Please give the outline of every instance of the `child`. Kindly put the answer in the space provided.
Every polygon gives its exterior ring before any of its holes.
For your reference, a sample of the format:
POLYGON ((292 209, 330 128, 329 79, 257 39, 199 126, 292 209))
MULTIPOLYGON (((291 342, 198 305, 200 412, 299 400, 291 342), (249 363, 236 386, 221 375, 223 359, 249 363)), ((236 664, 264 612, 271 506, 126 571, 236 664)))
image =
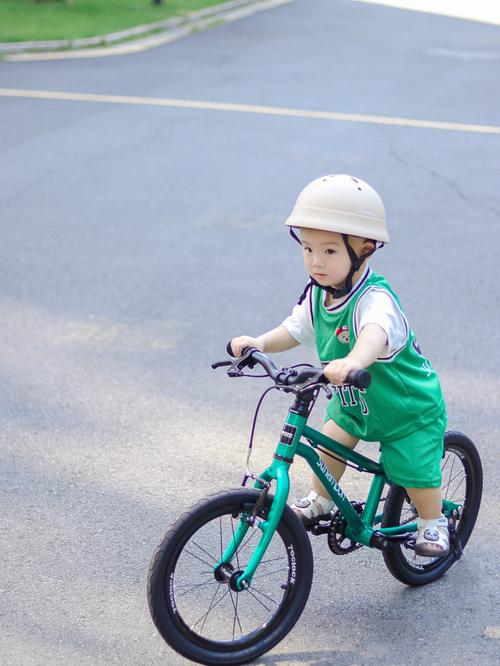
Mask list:
MULTIPOLYGON (((449 550, 447 519, 442 514, 440 462, 442 458, 446 413, 438 377, 427 359, 422 355, 397 298, 387 281, 369 268, 368 261, 373 252, 389 241, 383 204, 378 194, 365 182, 347 175, 329 175, 313 181, 302 191, 286 224, 292 235, 302 246, 304 261, 310 280, 298 304, 280 326, 258 337, 240 336, 231 341, 233 352, 240 356, 244 347, 253 346, 264 352, 278 352, 290 349, 300 344, 315 345, 326 376, 335 387, 335 394, 327 407, 323 433, 352 449, 359 440, 380 441, 384 467, 389 478, 405 488, 419 515, 415 553, 424 556, 444 556, 449 550), (358 389, 343 384, 349 371, 369 367, 373 381, 368 389, 358 389)), ((312 490, 307 497, 296 501, 291 507, 307 526, 326 516, 333 508, 333 502, 321 483, 313 476, 312 490)), ((323 460, 337 480, 341 478, 346 464, 324 456, 323 460)))

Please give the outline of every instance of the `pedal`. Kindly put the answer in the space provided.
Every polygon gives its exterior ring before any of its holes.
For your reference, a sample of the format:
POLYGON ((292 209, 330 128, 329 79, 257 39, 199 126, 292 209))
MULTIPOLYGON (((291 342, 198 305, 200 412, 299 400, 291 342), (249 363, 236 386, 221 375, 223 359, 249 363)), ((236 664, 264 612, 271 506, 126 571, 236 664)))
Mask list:
POLYGON ((330 527, 331 521, 321 520, 317 522, 310 525, 306 527, 306 530, 310 532, 314 535, 317 536, 328 533, 330 527))
POLYGON ((370 545, 380 550, 387 550, 393 548, 399 544, 406 548, 415 550, 416 539, 413 532, 408 532, 401 534, 387 535, 375 530, 371 539, 370 545))
POLYGON ((451 545, 453 553, 454 553, 457 559, 460 559, 463 553, 463 547, 461 543, 461 541, 459 537, 458 537, 452 541, 452 545, 451 545))
POLYGON ((457 559, 460 559, 463 553, 463 548, 460 537, 457 532, 456 527, 457 521, 459 516, 458 511, 454 510, 448 522, 450 541, 451 550, 457 559))

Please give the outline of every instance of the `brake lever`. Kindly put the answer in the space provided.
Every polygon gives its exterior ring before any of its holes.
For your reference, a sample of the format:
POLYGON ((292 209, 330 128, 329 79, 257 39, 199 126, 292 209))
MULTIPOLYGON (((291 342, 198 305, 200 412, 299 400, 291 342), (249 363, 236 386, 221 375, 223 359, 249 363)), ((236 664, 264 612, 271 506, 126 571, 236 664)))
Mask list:
POLYGON ((321 384, 321 386, 324 390, 328 399, 332 399, 333 396, 332 392, 327 385, 323 384, 321 384))
POLYGON ((228 376, 233 377, 237 377, 244 376, 243 371, 243 367, 249 367, 250 369, 254 367, 256 362, 251 360, 250 362, 246 362, 251 353, 256 348, 248 347, 243 355, 234 359, 234 361, 227 360, 227 361, 214 362, 211 366, 214 369, 221 367, 229 366, 229 370, 227 372, 228 376))
POLYGON ((302 395, 307 392, 308 392, 317 388, 324 390, 328 399, 332 399, 332 393, 328 387, 328 386, 321 382, 318 382, 313 384, 309 384, 302 388, 297 390, 297 395, 302 395))
POLYGON ((238 364, 241 360, 241 356, 232 361, 221 361, 211 364, 212 369, 216 369, 220 367, 225 367, 229 366, 229 370, 227 372, 228 376, 235 377, 244 376, 243 373, 242 368, 240 368, 238 364))
POLYGON ((219 361, 221 362, 216 362, 212 364, 211 365, 212 369, 216 369, 220 367, 233 365, 232 364, 234 363, 231 361, 219 361))

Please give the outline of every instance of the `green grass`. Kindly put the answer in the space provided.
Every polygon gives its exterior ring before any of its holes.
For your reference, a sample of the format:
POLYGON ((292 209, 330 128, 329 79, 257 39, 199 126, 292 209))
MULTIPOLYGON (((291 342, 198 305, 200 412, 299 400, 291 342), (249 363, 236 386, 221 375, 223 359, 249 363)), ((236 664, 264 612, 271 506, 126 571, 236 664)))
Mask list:
POLYGON ((62 0, 0 0, 0 42, 7 42, 58 39, 70 39, 95 36, 161 20, 174 16, 183 15, 193 11, 218 4, 226 0, 164 0, 164 5, 153 5, 151 0, 74 0, 72 5, 62 0))

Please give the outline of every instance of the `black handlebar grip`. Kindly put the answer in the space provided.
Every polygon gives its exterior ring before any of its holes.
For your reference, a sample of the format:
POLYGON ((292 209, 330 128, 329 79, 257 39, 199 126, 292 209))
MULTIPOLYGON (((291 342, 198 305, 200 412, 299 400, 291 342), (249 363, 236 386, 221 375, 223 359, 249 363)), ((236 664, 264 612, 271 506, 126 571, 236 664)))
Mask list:
POLYGON ((366 388, 370 385, 371 381, 371 374, 367 370, 362 369, 358 370, 349 372, 346 378, 346 383, 350 384, 357 388, 362 389, 366 388))
MULTIPOLYGON (((235 357, 237 356, 233 353, 231 345, 232 341, 232 340, 228 342, 226 346, 226 350, 229 355, 233 357, 235 357)), ((245 352, 251 348, 252 347, 247 346, 242 349, 241 356, 245 354, 245 352)))

